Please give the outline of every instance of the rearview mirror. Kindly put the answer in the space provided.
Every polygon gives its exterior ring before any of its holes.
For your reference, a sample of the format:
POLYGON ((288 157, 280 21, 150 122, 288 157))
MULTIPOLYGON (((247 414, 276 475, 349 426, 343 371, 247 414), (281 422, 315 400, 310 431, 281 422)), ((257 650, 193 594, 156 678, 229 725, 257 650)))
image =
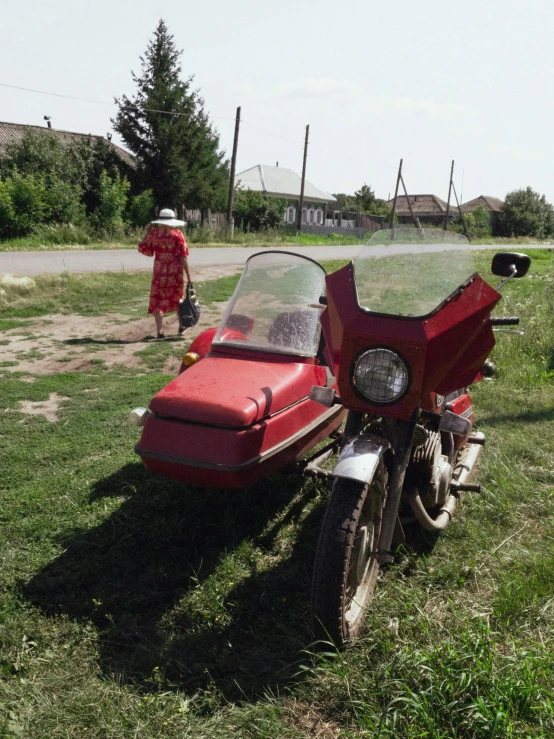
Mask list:
POLYGON ((514 277, 522 277, 526 275, 529 269, 531 262, 531 258, 525 254, 508 252, 501 252, 494 255, 491 266, 491 270, 494 275, 507 278, 514 277))

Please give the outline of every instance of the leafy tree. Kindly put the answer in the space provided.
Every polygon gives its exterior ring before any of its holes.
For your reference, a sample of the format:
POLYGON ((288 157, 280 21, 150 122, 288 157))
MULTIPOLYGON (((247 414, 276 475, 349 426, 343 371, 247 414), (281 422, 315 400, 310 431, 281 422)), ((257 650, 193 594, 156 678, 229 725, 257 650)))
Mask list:
POLYGON ((142 75, 131 74, 138 91, 131 100, 125 95, 116 100, 119 110, 113 123, 128 147, 138 158, 142 171, 144 186, 152 189, 157 206, 178 208, 184 203, 190 208, 223 207, 228 179, 228 168, 219 149, 219 137, 212 127, 204 110, 204 103, 197 91, 192 89, 193 77, 181 80, 180 54, 165 22, 161 19, 141 61, 142 75))
POLYGON ((42 132, 29 130, 24 132, 22 138, 7 145, 5 154, 0 162, 0 176, 7 177, 16 172, 25 175, 40 175, 71 184, 80 190, 83 180, 83 164, 80 154, 76 148, 64 144, 53 133, 46 130, 42 132))
POLYGON ((337 199, 337 209, 358 213, 363 213, 369 215, 376 215, 383 216, 387 219, 390 219, 391 212, 385 201, 376 197, 374 192, 370 186, 364 184, 353 196, 342 193, 334 194, 337 199))
POLYGON ((349 197, 347 201, 349 209, 351 209, 359 213, 369 213, 371 208, 376 200, 374 192, 366 183, 357 191, 355 191, 354 197, 349 197))
POLYGON ((287 205, 287 201, 280 199, 265 196, 260 192, 249 189, 237 189, 234 198, 234 215, 236 224, 245 230, 255 231, 282 226, 287 205))
POLYGON ((514 191, 507 194, 498 221, 498 231, 500 235, 509 236, 528 236, 538 238, 545 238, 554 235, 554 209, 544 196, 527 187, 527 188, 514 191))
MULTIPOLYGON (((34 210, 33 216, 34 226, 39 222, 78 223, 83 220, 84 212, 81 202, 84 174, 83 162, 76 148, 64 144, 50 132, 26 131, 20 141, 9 143, 0 165, 0 173, 10 182, 9 188, 12 193, 15 187, 20 194, 25 190, 28 194, 41 183, 41 208, 34 210)), ((16 231, 21 231, 22 216, 16 210, 15 216, 19 222, 16 231)))
POLYGON ((6 153, 0 164, 0 173, 8 178, 16 175, 37 177, 44 183, 44 198, 41 219, 43 223, 68 223, 79 224, 83 222, 86 214, 94 213, 99 209, 103 196, 101 178, 103 172, 107 172, 110 178, 132 176, 134 170, 123 161, 113 148, 101 139, 89 140, 85 138, 75 143, 64 144, 53 133, 46 131, 26 131, 20 141, 9 144, 6 153))
POLYGON ((100 208, 103 196, 103 189, 102 178, 104 172, 112 180, 116 178, 124 179, 136 185, 137 176, 132 167, 125 163, 112 147, 105 141, 97 138, 94 143, 82 140, 78 147, 78 152, 82 165, 82 199, 86 208, 87 215, 93 214, 100 208))

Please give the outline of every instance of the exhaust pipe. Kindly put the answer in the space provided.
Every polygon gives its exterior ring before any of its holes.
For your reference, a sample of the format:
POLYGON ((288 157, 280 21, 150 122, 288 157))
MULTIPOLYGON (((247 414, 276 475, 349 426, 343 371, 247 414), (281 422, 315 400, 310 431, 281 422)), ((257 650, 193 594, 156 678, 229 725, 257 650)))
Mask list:
MULTIPOLYGON (((414 516, 423 529, 430 531, 444 530, 451 520, 459 498, 459 494, 451 494, 435 519, 430 517, 421 500, 417 489, 409 498, 409 503, 414 516)), ((475 441, 466 447, 467 451, 461 457, 454 469, 453 482, 463 485, 471 473, 476 463, 485 440, 483 432, 477 432, 474 436, 475 441)))

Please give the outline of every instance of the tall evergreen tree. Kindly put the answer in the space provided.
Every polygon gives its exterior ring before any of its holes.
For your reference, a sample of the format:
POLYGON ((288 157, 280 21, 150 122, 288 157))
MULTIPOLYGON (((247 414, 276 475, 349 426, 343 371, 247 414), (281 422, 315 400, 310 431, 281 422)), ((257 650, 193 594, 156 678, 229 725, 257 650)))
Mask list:
POLYGON ((193 75, 184 81, 180 78, 181 67, 179 62, 182 52, 177 49, 174 40, 163 20, 160 21, 144 55, 140 57, 143 73, 139 76, 131 73, 138 90, 132 100, 125 96, 115 100, 120 109, 113 123, 128 147, 136 156, 142 169, 145 187, 152 188, 157 206, 179 208, 183 203, 189 208, 224 209, 228 179, 228 165, 219 149, 219 136, 213 128, 204 109, 204 101, 192 87, 193 75))

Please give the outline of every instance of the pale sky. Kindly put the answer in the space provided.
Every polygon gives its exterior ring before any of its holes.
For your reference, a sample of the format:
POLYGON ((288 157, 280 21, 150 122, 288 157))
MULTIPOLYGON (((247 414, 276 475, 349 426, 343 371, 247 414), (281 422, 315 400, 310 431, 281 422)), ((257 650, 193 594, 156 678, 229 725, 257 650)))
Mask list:
MULTIPOLYGON (((508 191, 530 185, 554 203, 553 151, 554 87, 554 0, 498 0, 454 2, 450 0, 397 0, 393 2, 272 0, 205 0, 201 2, 111 0, 3 0, 0 18, 0 83, 111 103, 114 96, 134 93, 130 71, 140 72, 139 59, 162 16, 183 53, 183 75, 194 74, 211 119, 220 133, 222 146, 231 154, 236 106, 242 105, 242 119, 237 172, 259 163, 286 166, 300 173, 305 125, 311 124, 307 179, 328 192, 352 192, 367 181, 381 198, 393 193, 399 158, 403 157, 406 184, 410 193, 433 193, 446 199, 451 159, 456 159, 455 184, 464 201, 482 194, 503 198, 508 191)), ((54 128, 94 134, 108 133, 116 107, 63 99, 0 87, 0 121, 44 125, 43 115, 51 115, 54 128)))

